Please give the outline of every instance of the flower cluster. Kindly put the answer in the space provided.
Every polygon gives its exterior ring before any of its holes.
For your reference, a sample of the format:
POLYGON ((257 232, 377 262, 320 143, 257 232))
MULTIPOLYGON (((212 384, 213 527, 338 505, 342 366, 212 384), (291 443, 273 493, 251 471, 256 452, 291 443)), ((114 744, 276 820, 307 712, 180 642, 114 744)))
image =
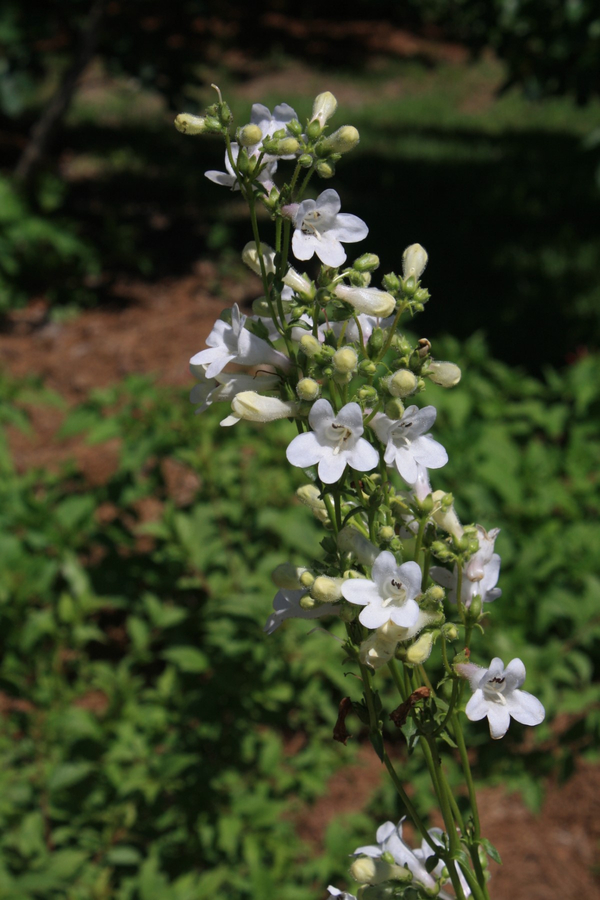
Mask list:
MULTIPOLYGON (((284 562, 272 575, 278 589, 264 630, 270 635, 287 619, 340 618, 346 627, 346 658, 357 667, 364 689, 363 703, 352 708, 369 727, 372 743, 385 760, 381 720, 369 680, 385 666, 391 671, 403 702, 390 716, 401 728, 410 717, 411 727, 430 748, 440 733, 455 747, 465 678, 474 692, 463 710, 472 722, 487 717, 493 739, 505 735, 511 717, 527 726, 541 723, 545 709, 535 697, 521 690, 526 671, 517 658, 506 667, 495 657, 487 669, 470 662, 470 643, 488 605, 499 597, 500 558, 494 547, 500 529, 460 523, 451 494, 433 489, 429 474, 443 468, 449 457, 433 433, 437 411, 421 399, 429 381, 450 389, 462 376, 456 364, 434 358, 429 340, 412 341, 402 332, 402 319, 421 312, 430 295, 421 282, 429 257, 417 242, 404 250, 400 273, 387 272, 377 285, 372 283, 380 259, 368 251, 348 263, 346 245, 362 242, 370 232, 361 217, 341 211, 341 197, 331 187, 306 197, 312 178, 330 179, 340 158, 359 144, 358 130, 347 125, 330 134, 327 126, 338 105, 329 91, 317 96, 311 116, 303 126, 291 106, 283 102, 272 111, 254 103, 249 122, 233 131, 231 111, 221 97, 200 117, 181 114, 175 122, 181 132, 221 134, 225 142, 225 171, 207 171, 209 180, 240 192, 248 203, 254 238, 242 250, 242 261, 261 278, 263 293, 252 304, 252 314, 243 314, 237 305, 225 311, 189 364, 197 382, 189 397, 200 413, 216 402, 232 404, 221 424, 229 427, 242 419, 262 424, 279 419, 291 420, 298 430, 285 451, 289 464, 306 472, 307 482, 297 495, 325 528, 322 556, 300 567, 284 562), (437 688, 422 685, 420 671, 437 644, 445 675, 437 688), (274 246, 264 242, 259 231, 258 205, 273 220, 274 246), (290 175, 278 182, 280 162, 290 165, 290 175), (452 657, 452 642, 461 641, 452 657)), ((390 883, 412 889, 415 896, 446 896, 447 881, 461 900, 472 894, 486 898, 483 863, 457 865, 459 847, 478 859, 479 836, 454 818, 437 771, 430 773, 446 819, 446 832, 427 829, 412 815, 423 836, 422 848, 412 851, 402 839, 402 824, 385 823, 377 832, 377 845, 358 848, 351 872, 365 899, 373 886, 390 883)), ((330 897, 353 898, 330 886, 330 897)))

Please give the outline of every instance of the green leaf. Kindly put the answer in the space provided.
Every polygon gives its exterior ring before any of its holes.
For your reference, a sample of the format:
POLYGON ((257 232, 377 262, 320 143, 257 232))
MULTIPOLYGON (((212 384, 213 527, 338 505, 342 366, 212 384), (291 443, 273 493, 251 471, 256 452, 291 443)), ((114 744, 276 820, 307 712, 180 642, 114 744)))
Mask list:
POLYGON ((193 674, 203 673, 209 666, 209 661, 206 655, 196 648, 189 646, 176 646, 164 650, 162 654, 162 658, 172 663, 183 672, 193 674))
POLYGON ((71 787, 83 780, 93 771, 94 765, 90 762, 81 761, 79 762, 69 762, 60 764, 51 771, 47 784, 48 788, 51 793, 56 793, 71 787))

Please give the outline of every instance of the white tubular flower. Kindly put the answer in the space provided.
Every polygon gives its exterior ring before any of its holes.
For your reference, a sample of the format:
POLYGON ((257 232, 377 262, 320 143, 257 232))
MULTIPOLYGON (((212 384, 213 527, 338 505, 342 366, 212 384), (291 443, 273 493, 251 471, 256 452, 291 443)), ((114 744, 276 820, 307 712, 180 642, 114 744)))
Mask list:
POLYGON ((462 538, 464 533, 464 529, 460 521, 452 503, 449 506, 443 503, 444 498, 448 496, 446 492, 439 490, 432 493, 432 499, 434 504, 432 512, 432 518, 437 525, 458 540, 462 538))
POLYGON ((337 100, 331 92, 327 91, 318 95, 315 99, 312 110, 311 121, 317 120, 322 128, 326 123, 334 114, 337 108, 337 100))
MULTIPOLYGON (((319 335, 319 339, 324 338, 327 331, 330 329, 338 340, 343 334, 343 341, 354 343, 360 343, 360 333, 355 317, 343 321, 324 323, 318 326, 319 335)), ((361 329, 363 342, 366 344, 374 329, 380 324, 384 328, 384 323, 380 321, 377 317, 363 314, 358 314, 356 317, 361 329)))
POLYGON ((265 423, 279 419, 296 417, 299 413, 300 405, 294 401, 283 401, 275 397, 263 396, 254 391, 244 391, 239 393, 233 398, 231 406, 233 415, 239 419, 255 422, 265 423))
POLYGON ((280 380, 277 375, 268 375, 256 376, 234 373, 220 373, 213 379, 207 379, 203 366, 191 366, 192 372, 199 381, 192 389, 189 396, 190 402, 200 404, 194 413, 198 414, 204 411, 214 402, 231 401, 238 393, 250 390, 259 391, 269 391, 278 387, 280 380))
POLYGON ((380 627, 361 643, 359 651, 359 657, 361 662, 368 665, 374 669, 378 669, 385 665, 394 657, 398 643, 402 643, 412 639, 426 626, 433 623, 436 619, 436 614, 419 609, 418 619, 414 625, 408 628, 397 627, 391 620, 384 625, 380 627))
POLYGON ((451 362, 434 360, 429 363, 428 367, 422 374, 433 382, 443 387, 452 387, 459 383, 461 378, 461 369, 455 364, 451 362))
POLYGON ((299 602, 307 594, 308 590, 297 590, 281 589, 276 594, 273 603, 274 612, 269 617, 263 629, 267 634, 272 634, 285 619, 291 618, 314 619, 339 612, 339 604, 319 604, 311 609, 303 609, 299 602))
POLYGON ((384 318, 390 316, 395 309, 396 301, 392 295, 384 291, 374 288, 360 288, 341 284, 336 286, 334 293, 339 298, 351 305, 360 313, 378 318, 384 318))
POLYGON ((402 820, 396 825, 390 821, 386 822, 377 829, 376 836, 377 844, 364 846, 357 848, 353 855, 361 855, 376 859, 380 858, 385 853, 389 853, 398 866, 408 867, 413 879, 426 888, 432 890, 436 888, 436 883, 434 879, 427 871, 424 865, 402 839, 402 820))
POLYGON ((302 589, 302 585, 300 579, 303 574, 310 571, 305 567, 300 567, 296 566, 290 562, 285 562, 278 565, 271 574, 272 581, 279 588, 294 590, 298 590, 302 589))
MULTIPOLYGON (((221 172, 217 170, 210 170, 205 172, 205 176, 214 183, 229 187, 232 191, 236 191, 240 189, 236 174, 230 162, 227 152, 225 154, 225 172, 221 172)), ((277 161, 269 161, 259 174, 256 180, 263 185, 267 193, 274 187, 273 176, 277 167, 277 161)), ((231 153, 235 164, 237 164, 240 148, 236 142, 231 142, 231 153)))
POLYGON ((427 406, 420 410, 417 406, 410 406, 405 411, 400 420, 393 420, 382 414, 377 414, 370 424, 378 437, 386 446, 384 460, 389 467, 395 466, 402 478, 410 484, 415 484, 419 475, 419 466, 430 468, 440 468, 448 461, 446 450, 431 435, 424 433, 435 423, 436 411, 433 406, 427 406))
POLYGON ((259 255, 255 241, 250 241, 244 247, 242 251, 242 261, 256 274, 261 277, 262 273, 260 262, 260 255, 262 255, 267 275, 275 273, 275 250, 268 245, 261 242, 261 254, 259 255))
POLYGON ((495 540, 500 532, 500 528, 495 528, 488 531, 480 525, 476 525, 477 535, 479 544, 479 548, 476 552, 470 559, 465 567, 465 575, 472 582, 479 582, 484 580, 488 568, 494 557, 499 555, 494 553, 495 540))
POLYGON ((327 889, 329 893, 330 897, 335 897, 340 899, 338 900, 356 900, 356 897, 348 892, 342 891, 338 889, 333 886, 329 885, 327 889))
MULTIPOLYGON (((461 602, 465 608, 469 608, 475 596, 480 596, 482 603, 492 602, 500 597, 502 593, 501 589, 496 587, 499 578, 501 559, 500 555, 494 552, 494 544, 500 529, 493 529, 488 532, 481 526, 477 525, 479 548, 464 568, 461 592, 461 602)), ((458 573, 456 565, 452 572, 442 566, 433 566, 429 572, 434 581, 447 589, 450 602, 457 603, 457 591, 458 573)))
MULTIPOLYGON (((297 115, 294 109, 286 103, 279 104, 275 106, 272 114, 267 107, 259 103, 256 103, 252 105, 250 122, 259 127, 262 133, 262 139, 271 137, 276 131, 285 130, 290 121, 297 119, 297 115)), ((288 159, 293 159, 298 154, 292 153, 279 158, 288 159)), ((265 154, 264 158, 271 160, 277 158, 265 154)), ((253 153, 258 153, 258 146, 253 153)))
POLYGON ((294 438, 288 447, 286 453, 287 459, 292 465, 303 468, 318 464, 319 478, 326 484, 332 484, 339 480, 347 465, 359 472, 371 471, 378 463, 379 453, 361 436, 364 430, 362 413, 358 404, 353 402, 345 405, 336 416, 328 400, 320 399, 313 404, 309 416, 309 423, 314 431, 301 434, 294 438))
POLYGON ((351 525, 346 525, 340 531, 337 536, 337 545, 339 550, 343 553, 350 552, 356 559, 360 565, 368 566, 372 566, 379 552, 379 548, 377 547, 360 532, 351 525))
MULTIPOLYGON (((413 852, 415 857, 425 866, 427 859, 434 855, 434 851, 428 842, 423 837, 420 849, 415 849, 413 852)), ((433 828, 428 830, 428 834, 433 840, 442 849, 446 846, 443 839, 444 831, 439 828, 433 828)), ((458 876, 465 897, 471 896, 471 890, 459 864, 457 867, 458 876)), ((433 870, 429 873, 435 878, 441 878, 445 867, 444 862, 440 859, 433 870)), ((450 896, 443 893, 439 896, 450 896)))
POLYGON ((350 867, 349 872, 352 878, 360 884, 367 885, 374 885, 386 883, 392 880, 394 881, 407 882, 411 880, 411 874, 407 869, 402 866, 390 863, 383 859, 375 859, 367 856, 363 856, 355 860, 350 867))
POLYGON ((422 502, 432 491, 427 469, 424 465, 417 463, 417 475, 414 481, 409 483, 412 490, 415 496, 419 502, 422 502))
POLYGON ((428 262, 428 256, 426 251, 421 245, 417 243, 406 248, 403 254, 403 272, 404 278, 413 277, 418 280, 422 274, 428 262))
POLYGON ((209 349, 198 352, 190 360, 190 365, 201 365, 206 367, 206 374, 208 378, 214 377, 222 371, 228 363, 233 362, 242 365, 270 364, 286 371, 290 369, 290 361, 288 357, 272 348, 267 343, 244 328, 246 316, 241 313, 236 303, 233 308, 231 325, 222 320, 217 320, 206 341, 209 349))
POLYGON ((522 724, 534 726, 541 723, 545 717, 545 709, 539 700, 527 692, 520 690, 526 676, 525 666, 520 659, 513 659, 505 669, 501 659, 495 656, 488 669, 469 663, 456 664, 455 668, 461 676, 467 679, 474 693, 468 702, 465 711, 468 718, 472 721, 479 721, 487 716, 492 739, 501 739, 508 729, 511 717, 522 724))
POLYGON ((315 252, 323 264, 337 268, 347 259, 342 243, 361 241, 368 235, 368 228, 364 221, 353 215, 340 213, 341 203, 338 193, 331 188, 321 193, 316 200, 309 199, 301 202, 295 212, 293 220, 295 228, 292 240, 292 251, 298 260, 309 260, 315 252))
POLYGON ((398 566, 394 555, 388 550, 379 554, 372 567, 373 580, 365 579, 352 579, 345 581, 342 587, 342 594, 349 602, 366 607, 359 614, 359 621, 368 629, 376 629, 389 621, 404 628, 409 628, 417 624, 419 613, 419 607, 415 598, 421 591, 421 570, 416 562, 410 561, 398 566))
POLYGON ((283 283, 292 290, 304 298, 312 300, 315 294, 315 288, 313 282, 304 275, 299 273, 292 267, 290 267, 283 278, 283 283))

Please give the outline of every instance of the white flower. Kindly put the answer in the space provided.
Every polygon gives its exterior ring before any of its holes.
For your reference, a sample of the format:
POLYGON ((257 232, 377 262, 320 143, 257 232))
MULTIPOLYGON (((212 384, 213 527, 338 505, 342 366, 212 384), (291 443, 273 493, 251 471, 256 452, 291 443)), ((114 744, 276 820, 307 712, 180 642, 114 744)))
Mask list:
POLYGON ((432 492, 431 484, 429 479, 427 467, 417 462, 417 469, 416 478, 411 482, 409 482, 411 488, 416 498, 421 502, 432 492))
POLYGON ((217 320, 206 341, 209 349, 198 352, 190 360, 191 365, 201 365, 206 367, 207 378, 216 377, 230 361, 243 365, 271 364, 287 371, 291 365, 288 357, 272 348, 267 343, 244 328, 246 316, 241 313, 236 303, 232 310, 231 325, 222 320, 217 320))
POLYGON ((340 900, 356 900, 356 897, 348 892, 341 891, 333 886, 329 885, 327 889, 331 897, 336 897, 340 900))
POLYGON ((294 401, 284 401, 276 397, 262 396, 255 391, 243 391, 236 394, 232 401, 232 412, 235 417, 249 421, 264 423, 283 418, 293 418, 299 414, 299 404, 294 401))
POLYGON ((400 866, 406 866, 411 872, 413 879, 428 889, 435 889, 437 883, 427 871, 424 865, 402 839, 402 820, 396 825, 390 821, 386 822, 377 829, 376 836, 377 844, 359 847, 354 852, 354 856, 363 855, 376 859, 381 857, 383 853, 390 853, 396 864, 400 866))
POLYGON ((362 241, 368 235, 368 228, 363 220, 353 215, 339 213, 341 206, 339 195, 334 189, 328 189, 321 193, 316 200, 309 199, 301 202, 295 211, 293 220, 295 228, 292 240, 292 249, 296 259, 309 260, 315 252, 324 265, 339 267, 347 258, 341 243, 362 241))
POLYGON ((456 664, 455 668, 461 676, 467 679, 474 693, 468 702, 465 711, 468 718, 472 721, 478 721, 487 716, 492 739, 501 739, 509 727, 511 715, 516 721, 526 725, 536 725, 541 723, 545 716, 545 709, 536 697, 520 689, 524 682, 526 674, 525 666, 520 659, 513 659, 505 669, 501 659, 495 656, 488 669, 469 663, 456 664))
POLYGON ((343 321, 324 323, 318 326, 319 336, 324 338, 327 331, 332 331, 336 338, 343 338, 344 342, 356 343, 360 343, 360 334, 356 320, 357 318, 361 330, 364 343, 368 341, 375 327, 382 323, 377 317, 360 314, 355 317, 350 318, 343 321))
POLYGON ((399 566, 393 554, 388 550, 379 554, 372 567, 373 580, 365 579, 347 579, 342 586, 342 594, 349 602, 366 607, 359 614, 359 621, 367 628, 376 629, 390 621, 403 628, 410 628, 418 622, 419 608, 415 598, 421 592, 421 569, 415 561, 409 561, 399 566))
MULTIPOLYGON (((464 567, 461 592, 461 602, 468 609, 476 595, 480 596, 482 602, 492 602, 502 595, 501 589, 496 587, 499 576, 501 561, 500 555, 493 552, 495 540, 500 529, 493 529, 488 533, 482 526, 477 525, 479 548, 464 567)), ((435 566, 430 569, 430 574, 434 581, 449 590, 448 596, 451 603, 456 603, 457 598, 456 594, 458 577, 458 571, 456 565, 452 572, 442 566, 435 566)))
MULTIPOLYGON (((416 849, 413 851, 416 858, 424 865, 427 859, 434 855, 434 851, 431 847, 427 840, 423 837, 420 849, 416 849)), ((442 836, 445 834, 441 828, 432 828, 427 831, 433 841, 443 849, 445 846, 442 836)), ((458 876, 464 893, 466 897, 471 896, 471 890, 465 877, 459 865, 457 865, 458 876)), ((434 878, 441 878, 445 865, 441 858, 430 873, 434 878)), ((449 896, 442 892, 439 897, 444 897, 449 896)))
POLYGON ((285 619, 292 618, 313 619, 337 613, 339 609, 339 604, 326 603, 317 605, 311 609, 303 609, 300 604, 300 599, 308 593, 307 589, 298 590, 288 589, 280 589, 275 596, 273 603, 274 612, 269 617, 263 629, 267 634, 272 634, 285 619))
POLYGON ((364 430, 362 413, 358 404, 353 402, 345 405, 336 416, 328 400, 320 399, 314 403, 309 414, 309 423, 313 431, 301 434, 294 438, 287 449, 286 455, 288 460, 292 465, 303 468, 318 464, 319 479, 327 484, 332 484, 341 477, 347 465, 360 472, 370 471, 377 465, 379 456, 376 450, 361 436, 364 430))
POLYGON ((198 382, 192 389, 189 396, 190 402, 201 405, 195 410, 196 414, 205 411, 212 403, 231 400, 240 392, 251 390, 258 391, 269 391, 278 387, 280 383, 279 375, 269 375, 255 376, 237 373, 218 373, 214 379, 207 379, 205 369, 201 366, 191 366, 192 371, 198 382))
POLYGON ((428 612, 419 608, 418 617, 414 625, 408 628, 403 628, 396 625, 390 620, 375 631, 361 643, 359 651, 360 661, 376 669, 380 668, 389 662, 394 657, 398 643, 408 641, 417 635, 425 626, 434 622, 437 618, 435 613, 428 612))
MULTIPOLYGON (((205 176, 214 183, 229 187, 234 191, 240 189, 236 174, 230 162, 227 151, 225 154, 225 172, 221 172, 216 170, 210 170, 205 172, 205 176)), ((266 192, 269 193, 274 184, 272 177, 277 169, 277 161, 268 161, 256 178, 257 181, 264 185, 266 192)), ((234 162, 236 164, 240 150, 239 145, 235 142, 231 142, 231 152, 234 162)))
MULTIPOLYGON (((252 124, 258 126, 262 133, 262 139, 272 137, 275 132, 281 130, 287 130, 287 126, 290 121, 298 118, 294 109, 286 103, 279 104, 275 106, 272 114, 267 107, 259 103, 254 103, 252 107, 250 120, 252 124)), ((290 155, 279 157, 285 159, 293 159, 296 154, 290 154, 290 155)), ((265 153, 264 159, 272 160, 277 158, 265 153)), ((256 148, 253 153, 258 153, 258 148, 255 144, 256 148)))
POLYGON ((395 466, 402 478, 410 484, 414 484, 419 476, 419 465, 428 468, 440 468, 448 461, 446 450, 431 435, 425 433, 434 423, 436 416, 436 410, 432 405, 420 409, 414 405, 407 408, 400 420, 393 420, 382 414, 377 414, 371 422, 371 426, 379 438, 386 446, 384 460, 389 467, 395 466))
POLYGON ((427 252, 420 244, 416 243, 406 248, 402 256, 403 272, 404 278, 412 277, 419 279, 427 264, 428 258, 427 252))
POLYGON ((351 305, 360 313, 380 318, 390 317, 396 306, 396 301, 390 293, 374 288, 365 287, 361 288, 341 284, 336 286, 334 292, 337 297, 351 305))

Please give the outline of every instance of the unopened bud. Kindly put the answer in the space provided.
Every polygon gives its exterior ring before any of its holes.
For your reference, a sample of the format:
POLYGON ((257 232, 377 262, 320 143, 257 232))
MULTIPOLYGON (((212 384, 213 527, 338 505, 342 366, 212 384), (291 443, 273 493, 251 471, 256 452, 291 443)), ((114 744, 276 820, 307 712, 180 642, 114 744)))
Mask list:
POLYGON ((311 593, 312 597, 320 603, 333 603, 341 599, 342 595, 341 590, 343 579, 339 578, 332 578, 328 576, 318 576, 315 580, 312 586, 311 593))
POLYGON ((343 154, 350 151, 356 147, 359 142, 360 138, 358 130, 353 126, 346 125, 339 128, 323 141, 323 148, 326 152, 343 154))
POLYGON ((442 634, 444 638, 448 641, 454 641, 458 639, 459 633, 456 624, 448 622, 442 626, 442 634))
POLYGON ((372 386, 368 385, 364 385, 357 391, 357 396, 361 403, 367 406, 371 406, 377 402, 378 398, 378 391, 372 386))
POLYGON ((322 178, 327 179, 334 177, 335 173, 335 165, 331 161, 327 160, 322 160, 316 165, 315 170, 318 176, 322 178))
POLYGON ((298 294, 305 299, 314 300, 315 290, 314 283, 304 275, 297 272, 294 268, 290 267, 283 278, 283 283, 290 287, 298 294))
POLYGON ((395 532, 393 526, 381 526, 378 532, 378 538, 381 543, 388 543, 393 540, 395 536, 395 532))
POLYGON ((378 256, 372 253, 365 253, 353 262, 353 268, 357 271, 362 273, 375 271, 379 267, 380 261, 378 256))
MULTIPOLYGON (((242 260, 254 273, 260 276, 262 272, 259 253, 255 242, 251 241, 246 244, 242 251, 242 260)), ((275 271, 275 250, 268 245, 261 242, 260 247, 265 269, 267 274, 273 274, 275 271)))
POLYGON ((433 640, 434 636, 432 632, 426 632, 419 637, 411 646, 406 649, 405 654, 405 661, 412 665, 420 665, 428 659, 431 653, 433 645, 433 640))
POLYGON ((341 348, 336 351, 333 357, 333 367, 340 373, 351 373, 356 371, 358 363, 358 357, 356 352, 353 347, 347 346, 341 348))
POLYGON ((313 334, 304 334, 300 341, 300 346, 303 351, 309 358, 313 358, 321 353, 322 347, 318 339, 313 334))
POLYGON ((255 124, 248 124, 237 130, 237 135, 236 135, 238 144, 243 147, 249 147, 261 142, 263 135, 259 126, 255 124))
POLYGON ((482 608, 482 599, 480 595, 476 594, 471 600, 469 607, 467 611, 468 618, 473 622, 477 622, 481 616, 482 608))
POLYGON ((299 137, 302 133, 302 126, 298 119, 293 119, 287 123, 287 128, 290 133, 296 137, 299 137))
POLYGON ((378 356, 383 347, 384 337, 383 331, 379 326, 373 329, 367 343, 367 351, 370 358, 372 359, 378 356))
POLYGON ((174 123, 177 130, 184 134, 195 135, 205 133, 207 130, 206 121, 205 117, 201 117, 186 113, 181 113, 175 118, 174 123))
POLYGON ((406 248, 403 254, 403 274, 405 279, 411 277, 418 281, 427 264, 428 256, 424 248, 419 244, 413 244, 406 248))
POLYGON ((317 399, 320 393, 321 387, 319 383, 314 379, 307 377, 299 381, 296 387, 296 391, 299 398, 304 401, 313 401, 317 399))
POLYGON ((396 420, 401 419, 404 413, 405 409, 400 399, 394 398, 387 403, 385 407, 385 415, 390 419, 396 420))
POLYGON ((458 366, 451 362, 434 360, 430 362, 426 370, 422 373, 436 384, 445 387, 452 387, 459 383, 461 376, 461 370, 458 366))
POLYGON ((231 406, 233 415, 244 420, 264 423, 284 418, 299 416, 299 405, 293 401, 283 401, 275 397, 263 396, 254 391, 244 391, 239 393, 233 398, 231 406))
POLYGON ((334 114, 337 108, 337 100, 331 92, 327 91, 318 95, 315 99, 313 106, 311 118, 311 124, 315 119, 322 129, 325 124, 334 114))
POLYGON ((299 604, 302 609, 306 611, 312 610, 316 608, 318 604, 310 594, 306 594, 300 598, 299 604))
POLYGON ((276 146, 275 155, 280 156, 292 156, 296 154, 299 149, 300 145, 298 141, 295 137, 286 137, 276 142, 276 146))
POLYGON ((307 569, 300 577, 300 582, 302 586, 310 589, 315 581, 315 576, 307 569))
POLYGON ((412 874, 409 869, 393 863, 389 863, 380 858, 363 857, 359 857, 350 867, 349 871, 352 878, 360 884, 369 884, 374 885, 393 880, 396 881, 407 882, 412 881, 412 874))
POLYGON ((396 301, 389 293, 373 288, 360 288, 343 285, 337 285, 334 291, 335 295, 339 298, 353 306, 358 312, 377 317, 384 318, 390 315, 394 310, 396 305, 396 301))
POLYGON ((379 549, 360 532, 355 528, 350 525, 346 525, 340 531, 337 537, 337 546, 341 553, 351 553, 361 565, 372 566, 379 553, 379 549))
POLYGON ((273 571, 271 575, 272 580, 277 587, 284 589, 299 589, 302 587, 301 576, 309 570, 304 567, 297 567, 290 562, 286 562, 277 566, 273 571))
POLYGON ((296 495, 301 502, 314 510, 326 510, 326 505, 324 501, 320 496, 320 490, 315 484, 307 484, 297 488, 296 495))
POLYGON ((433 511, 432 516, 435 523, 441 528, 453 536, 456 540, 460 540, 463 535, 463 528, 454 509, 453 500, 452 495, 440 490, 432 493, 433 507, 433 511))
POLYGON ((298 163, 301 167, 305 168, 309 168, 313 163, 313 159, 311 155, 307 153, 301 155, 298 159, 298 163))
POLYGON ((398 369, 386 382, 386 386, 391 395, 398 398, 403 398, 412 394, 417 388, 418 384, 418 380, 415 374, 411 371, 407 369, 398 369))

